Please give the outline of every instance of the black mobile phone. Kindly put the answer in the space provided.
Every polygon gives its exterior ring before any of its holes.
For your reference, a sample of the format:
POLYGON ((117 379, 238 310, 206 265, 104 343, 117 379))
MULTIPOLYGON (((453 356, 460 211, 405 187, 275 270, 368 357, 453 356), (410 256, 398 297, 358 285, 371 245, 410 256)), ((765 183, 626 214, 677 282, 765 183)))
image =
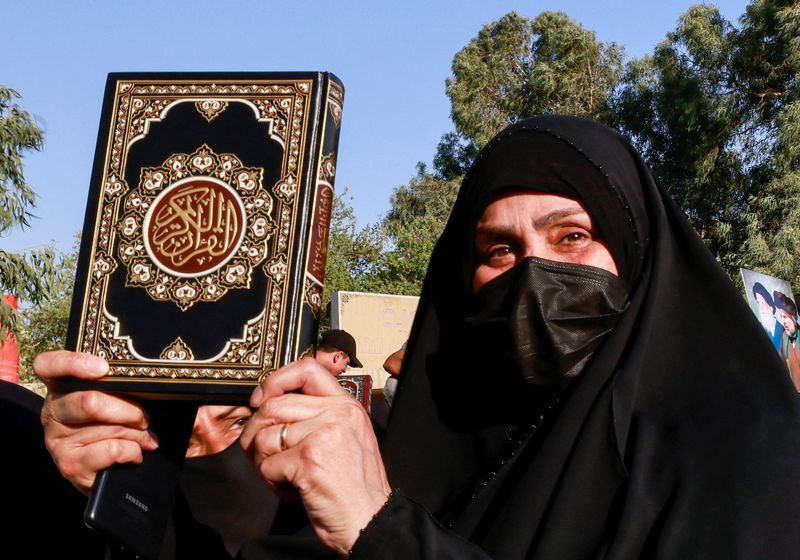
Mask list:
POLYGON ((197 408, 197 403, 169 401, 149 401, 142 404, 149 416, 150 429, 159 440, 159 448, 153 451, 144 451, 142 463, 137 465, 116 465, 100 473, 95 482, 83 519, 89 527, 102 531, 113 544, 128 549, 141 557, 155 560, 159 556, 166 528, 172 513, 179 476, 194 422, 197 408))

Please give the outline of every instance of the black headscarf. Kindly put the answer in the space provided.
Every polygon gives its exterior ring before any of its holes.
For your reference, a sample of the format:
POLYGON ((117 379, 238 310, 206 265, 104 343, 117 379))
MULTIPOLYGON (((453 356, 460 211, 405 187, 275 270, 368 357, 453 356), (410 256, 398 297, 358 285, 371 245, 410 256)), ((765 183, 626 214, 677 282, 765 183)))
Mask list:
POLYGON ((611 129, 583 118, 549 116, 520 121, 502 132, 484 148, 465 179, 448 223, 432 255, 384 444, 384 456, 393 486, 422 504, 446 525, 496 558, 793 557, 800 551, 800 410, 788 375, 752 312, 672 200, 664 193, 631 145, 611 129), (536 386, 525 382, 507 361, 494 361, 495 345, 461 344, 465 314, 476 304, 472 284, 475 224, 489 203, 507 190, 560 194, 579 200, 589 212, 614 259, 627 292, 627 304, 577 377, 556 386, 536 386))

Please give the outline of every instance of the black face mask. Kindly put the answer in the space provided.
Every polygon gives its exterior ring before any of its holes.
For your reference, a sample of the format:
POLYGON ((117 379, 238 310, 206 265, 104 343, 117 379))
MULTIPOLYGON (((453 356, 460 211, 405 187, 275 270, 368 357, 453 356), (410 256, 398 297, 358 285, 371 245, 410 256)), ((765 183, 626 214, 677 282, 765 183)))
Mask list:
POLYGON ((279 500, 264 482, 239 444, 235 442, 228 449, 216 454, 186 459, 181 476, 180 485, 194 519, 204 525, 213 529, 216 535, 221 539, 229 553, 234 556, 244 542, 267 535, 276 515, 279 500))
POLYGON ((607 333, 613 329, 627 305, 628 291, 622 280, 610 272, 594 267, 564 263, 530 257, 484 286, 474 295, 472 308, 465 319, 462 342, 465 349, 473 348, 480 351, 482 361, 494 371, 501 369, 530 385, 541 386, 555 386, 563 384, 580 373, 607 333))

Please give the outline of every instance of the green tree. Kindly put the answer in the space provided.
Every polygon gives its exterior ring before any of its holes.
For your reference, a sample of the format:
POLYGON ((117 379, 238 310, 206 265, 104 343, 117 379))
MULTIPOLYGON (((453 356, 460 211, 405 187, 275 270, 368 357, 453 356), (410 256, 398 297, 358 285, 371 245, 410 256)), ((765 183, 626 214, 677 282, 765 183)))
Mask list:
POLYGON ((427 264, 434 245, 445 224, 459 184, 458 180, 445 180, 428 173, 420 163, 417 176, 408 183, 395 188, 391 200, 391 209, 378 223, 367 225, 359 229, 346 190, 340 195, 335 196, 330 230, 323 302, 328 302, 332 293, 339 290, 372 292, 407 295, 418 295, 427 269, 427 264))
POLYGON ((20 347, 20 382, 36 382, 32 369, 33 358, 41 352, 65 348, 72 295, 74 286, 79 248, 79 236, 76 234, 76 241, 70 253, 60 255, 56 263, 57 275, 52 287, 52 297, 22 309, 22 326, 19 339, 20 347))
POLYGON ((371 225, 358 229, 354 211, 351 204, 352 197, 348 197, 348 191, 345 186, 341 194, 335 194, 333 204, 322 302, 326 303, 330 301, 331 294, 336 291, 372 291, 372 279, 383 248, 384 237, 379 226, 371 225))
POLYGON ((574 114, 604 119, 607 111, 605 103, 609 93, 617 84, 622 73, 623 49, 615 43, 598 42, 594 33, 571 20, 566 14, 559 12, 543 12, 531 21, 513 12, 485 26, 471 42, 455 55, 452 67, 453 74, 447 81, 447 93, 451 100, 451 115, 457 132, 466 143, 473 141, 480 148, 503 127, 520 119, 544 113, 574 114))
MULTIPOLYGON (((30 115, 14 102, 20 95, 13 89, 0 85, 0 236, 14 228, 28 227, 35 203, 35 193, 25 180, 22 159, 27 150, 41 150, 43 146, 43 134, 30 115)), ((49 297, 55 276, 52 248, 23 254, 0 250, 0 290, 15 295, 25 302, 38 303, 49 297)), ((0 298, 0 325, 9 329, 14 335, 19 335, 19 315, 0 298)), ((0 342, 5 340, 6 328, 0 328, 0 342)))
POLYGON ((746 168, 757 147, 740 110, 735 77, 731 70, 736 30, 721 15, 715 6, 693 6, 681 17, 676 30, 657 46, 652 56, 630 63, 614 103, 618 127, 632 139, 655 174, 669 190, 719 260, 730 267, 745 241, 743 218, 752 186, 747 179, 746 168))
POLYGON ((466 172, 479 151, 477 144, 472 140, 465 138, 457 132, 450 132, 443 135, 437 147, 436 153, 433 159, 434 174, 437 178, 447 180, 456 179, 462 177, 466 172))
POLYGON ((796 169, 800 147, 800 108, 796 89, 800 52, 797 2, 756 0, 749 5, 738 29, 710 5, 694 6, 681 16, 677 27, 656 48, 652 56, 630 62, 621 86, 611 101, 616 126, 631 137, 653 171, 678 202, 719 261, 735 279, 740 265, 788 279, 796 284, 800 278, 798 230, 800 194, 796 169))
POLYGON ((418 164, 417 176, 407 183, 396 188, 391 196, 391 209, 380 223, 386 239, 385 250, 376 270, 374 286, 380 292, 406 295, 419 295, 431 252, 444 227, 455 199, 461 178, 443 179, 427 172, 424 165, 418 164))
POLYGON ((463 176, 480 148, 502 128, 520 119, 541 114, 558 113, 592 117, 605 122, 611 118, 607 104, 608 95, 618 83, 622 74, 624 53, 619 44, 599 42, 593 32, 574 22, 563 12, 544 12, 531 20, 512 12, 483 27, 475 38, 455 55, 452 66, 452 75, 446 80, 446 90, 451 102, 451 115, 456 130, 443 135, 433 160, 434 175, 440 179, 450 180, 463 176))
POLYGON ((765 140, 762 158, 750 173, 751 179, 759 188, 750 201, 750 207, 746 217, 748 238, 741 258, 743 265, 786 279, 797 289, 800 284, 800 171, 800 95, 797 88, 800 77, 800 5, 795 1, 756 0, 749 5, 742 19, 742 30, 737 38, 739 50, 734 66, 743 90, 744 103, 755 133, 765 140))

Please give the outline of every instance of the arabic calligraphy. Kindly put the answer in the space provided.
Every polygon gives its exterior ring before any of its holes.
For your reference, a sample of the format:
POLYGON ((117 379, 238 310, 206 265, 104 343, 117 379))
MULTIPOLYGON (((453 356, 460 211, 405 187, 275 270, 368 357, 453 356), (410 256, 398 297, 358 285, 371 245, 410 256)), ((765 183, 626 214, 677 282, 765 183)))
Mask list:
POLYGON ((145 218, 144 237, 147 252, 158 267, 178 276, 193 277, 206 274, 223 266, 235 253, 241 244, 246 228, 246 214, 241 201, 232 188, 220 180, 211 177, 193 176, 176 182, 165 189, 154 201, 145 218))
POLYGON ((235 154, 215 152, 204 143, 193 152, 170 154, 159 167, 141 167, 138 186, 126 194, 123 203, 124 212, 115 225, 120 237, 116 255, 127 269, 126 287, 141 287, 154 301, 171 301, 185 312, 196 303, 217 301, 231 290, 249 289, 254 271, 267 257, 277 225, 272 215, 275 210, 274 198, 263 186, 264 168, 244 166, 235 154))

